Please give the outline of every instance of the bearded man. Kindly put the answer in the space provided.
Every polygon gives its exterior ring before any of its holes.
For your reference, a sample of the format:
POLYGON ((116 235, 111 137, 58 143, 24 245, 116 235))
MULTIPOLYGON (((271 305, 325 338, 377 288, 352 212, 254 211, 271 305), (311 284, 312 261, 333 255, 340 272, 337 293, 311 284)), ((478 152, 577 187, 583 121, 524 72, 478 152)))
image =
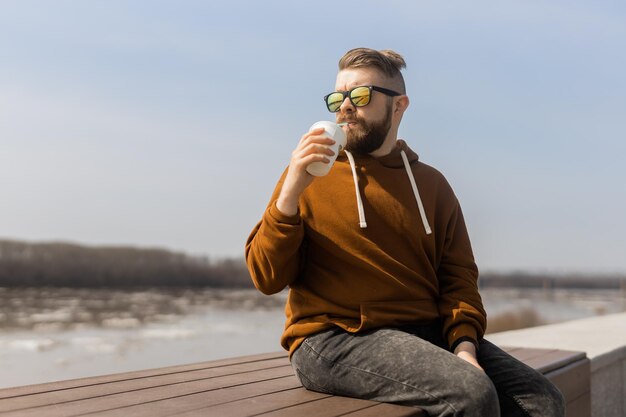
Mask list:
POLYGON ((305 170, 313 162, 330 162, 332 140, 320 128, 304 134, 293 152, 289 166, 280 179, 261 221, 255 227, 246 243, 246 260, 254 285, 265 294, 274 294, 289 286, 285 330, 280 342, 289 352, 292 365, 303 386, 315 391, 420 407, 432 416, 564 416, 564 401, 559 391, 543 376, 484 339, 486 316, 477 287, 478 272, 459 202, 442 173, 421 162, 405 141, 397 138, 400 123, 409 103, 401 70, 406 63, 397 52, 358 48, 349 51, 340 59, 335 91, 324 97, 328 110, 335 113, 347 136, 347 144, 326 176, 314 177, 305 170))

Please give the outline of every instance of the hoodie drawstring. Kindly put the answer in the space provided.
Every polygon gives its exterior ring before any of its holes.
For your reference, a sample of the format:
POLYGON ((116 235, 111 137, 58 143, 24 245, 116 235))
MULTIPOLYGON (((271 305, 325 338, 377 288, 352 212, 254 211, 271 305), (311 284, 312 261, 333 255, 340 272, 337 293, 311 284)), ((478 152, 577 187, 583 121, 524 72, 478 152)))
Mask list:
POLYGON ((427 235, 430 235, 432 232, 427 219, 426 216, 422 201, 419 194, 408 160, 404 150, 401 150, 401 154, 408 177, 411 184, 412 188, 418 207, 423 224, 427 235))
MULTIPOLYGON (((411 170, 409 162, 405 152, 401 149, 401 154, 404 164, 418 207, 421 218, 426 234, 429 235, 433 233, 429 225, 425 212, 413 174, 411 170)), ((345 151, 351 167, 355 188, 359 218, 359 226, 362 228, 367 228, 367 224, 365 218, 364 208, 358 183, 358 175, 357 175, 355 162, 353 156, 349 151, 345 151)))
POLYGON ((355 188, 358 209, 359 219, 359 224, 361 228, 367 228, 367 224, 365 218, 363 203, 361 197, 359 189, 358 180, 358 176, 356 171, 356 167, 353 156, 349 151, 345 151, 349 161, 352 171, 355 188))

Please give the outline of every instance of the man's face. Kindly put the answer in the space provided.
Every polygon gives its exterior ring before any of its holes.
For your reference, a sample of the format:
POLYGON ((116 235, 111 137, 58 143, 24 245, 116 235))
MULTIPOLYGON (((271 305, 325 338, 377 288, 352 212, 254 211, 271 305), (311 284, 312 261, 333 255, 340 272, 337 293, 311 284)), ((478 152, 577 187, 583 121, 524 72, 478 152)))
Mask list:
MULTIPOLYGON (((349 122, 344 128, 347 138, 346 150, 358 154, 368 154, 380 148, 386 139, 391 127, 392 119, 392 98, 379 92, 372 91, 370 103, 362 107, 356 107, 351 103, 349 98, 345 99, 336 115, 336 123, 349 122)), ((337 76, 336 91, 347 91, 355 87, 373 85, 391 89, 389 83, 376 69, 368 68, 360 68, 356 69, 348 69, 340 71, 337 76)))

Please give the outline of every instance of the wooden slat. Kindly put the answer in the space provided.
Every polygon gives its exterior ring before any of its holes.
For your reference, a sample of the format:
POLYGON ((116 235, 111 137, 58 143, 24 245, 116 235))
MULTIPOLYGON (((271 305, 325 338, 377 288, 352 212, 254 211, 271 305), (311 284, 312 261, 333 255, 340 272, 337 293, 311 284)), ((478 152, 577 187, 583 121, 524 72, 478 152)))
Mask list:
POLYGON ((292 407, 298 410, 291 416, 300 416, 300 410, 302 405, 328 398, 334 398, 329 395, 306 390, 302 388, 298 388, 245 399, 211 407, 198 409, 184 413, 177 413, 176 415, 182 417, 207 416, 245 417, 270 412, 288 407, 292 407))
POLYGON ((555 350, 556 351, 549 352, 539 357, 528 359, 523 362, 542 373, 546 373, 558 368, 563 367, 578 360, 584 359, 585 354, 583 353, 555 350))
MULTIPOLYGON (((0 412, 55 403, 98 397, 111 394, 127 392, 185 382, 189 382, 231 375, 243 374, 251 371, 269 369, 279 367, 291 369, 289 365, 285 365, 283 358, 274 359, 211 367, 189 371, 156 375, 140 378, 122 379, 118 376, 117 381, 109 383, 90 384, 70 389, 57 390, 8 398, 0 401, 0 412)), ((243 376, 239 379, 245 380, 248 376, 243 376)))
POLYGON ((244 363, 250 363, 272 359, 277 359, 282 358, 288 365, 288 360, 285 352, 273 352, 269 353, 230 358, 219 360, 196 363, 192 364, 158 368, 92 377, 82 378, 39 384, 30 385, 0 389, 0 399, 23 395, 28 395, 37 393, 68 389, 84 386, 108 383, 123 380, 127 380, 137 378, 142 378, 167 374, 192 371, 200 369, 206 369, 244 363))
POLYGON ((371 407, 378 403, 371 401, 345 397, 330 396, 316 401, 309 402, 295 406, 284 408, 263 414, 264 417, 334 417, 371 407))
POLYGON ((519 350, 521 350, 524 348, 516 347, 501 346, 500 348, 506 352, 510 354, 514 354, 512 353, 519 350))
POLYGON ((269 381, 264 381, 230 387, 217 390, 164 399, 121 408, 117 408, 90 415, 97 417, 114 417, 122 415, 130 415, 134 417, 158 417, 171 416, 219 405, 265 395, 266 394, 295 389, 304 390, 295 376, 290 376, 269 381))
POLYGON ((581 352, 576 352, 554 349, 524 348, 502 348, 517 359, 538 370, 539 372, 546 373, 554 369, 565 366, 568 364, 585 358, 585 353, 581 352))
POLYGON ((400 417, 428 417, 425 411, 417 408, 395 405, 396 404, 380 403, 370 407, 341 415, 344 417, 385 417, 389 416, 400 417))
POLYGON ((514 351, 508 353, 512 356, 521 361, 527 363, 528 360, 531 360, 536 358, 545 356, 545 355, 556 351, 556 349, 549 349, 527 348, 521 348, 514 351))
POLYGON ((174 398, 195 393, 219 389, 227 387, 245 384, 254 381, 268 380, 293 375, 291 367, 282 366, 278 368, 263 369, 247 373, 244 381, 239 374, 168 385, 123 392, 62 403, 6 413, 6 416, 34 417, 39 416, 53 417, 58 416, 68 416, 89 413, 159 400, 165 398, 174 398))

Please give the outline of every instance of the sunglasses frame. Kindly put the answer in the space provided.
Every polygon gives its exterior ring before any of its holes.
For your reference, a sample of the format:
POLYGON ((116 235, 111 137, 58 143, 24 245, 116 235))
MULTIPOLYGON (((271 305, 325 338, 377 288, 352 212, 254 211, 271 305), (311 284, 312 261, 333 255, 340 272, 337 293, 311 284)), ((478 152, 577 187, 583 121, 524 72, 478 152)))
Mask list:
POLYGON ((331 110, 328 101, 328 97, 334 94, 342 94, 342 98, 341 103, 343 103, 348 96, 352 105, 356 107, 363 107, 368 105, 371 101, 371 97, 372 91, 376 91, 392 97, 398 96, 402 95, 402 94, 392 90, 372 85, 367 86, 357 86, 347 91, 335 91, 324 96, 324 101, 327 107, 328 111, 335 113, 340 110, 341 104, 335 111, 331 110), (351 94, 354 90, 365 87, 369 89, 370 98, 367 104, 361 105, 354 102, 352 96, 351 98, 351 94))

